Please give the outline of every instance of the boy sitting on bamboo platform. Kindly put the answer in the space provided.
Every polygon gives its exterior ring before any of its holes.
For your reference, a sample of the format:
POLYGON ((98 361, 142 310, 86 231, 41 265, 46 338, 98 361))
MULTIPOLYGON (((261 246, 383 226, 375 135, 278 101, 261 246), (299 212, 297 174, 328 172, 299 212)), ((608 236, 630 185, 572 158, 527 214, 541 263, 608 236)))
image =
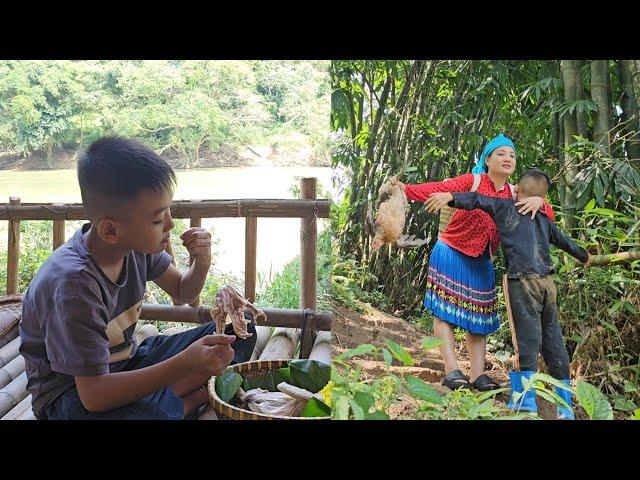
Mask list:
MULTIPOLYGON (((519 213, 514 200, 495 198, 471 192, 467 193, 437 193, 441 204, 447 202, 451 206, 468 210, 479 208, 492 216, 497 226, 505 256, 507 272, 503 289, 507 306, 513 317, 517 358, 519 371, 509 372, 512 392, 508 408, 525 411, 537 412, 535 391, 530 391, 516 403, 512 394, 523 391, 522 378, 530 378, 537 370, 537 356, 541 352, 552 376, 569 385, 569 359, 558 320, 557 293, 551 274, 554 270, 549 252, 551 243, 567 252, 588 266, 591 261, 591 255, 560 231, 548 217, 541 212, 533 218, 519 213)), ((517 187, 517 199, 533 196, 545 197, 550 184, 549 176, 534 167, 523 174, 517 187)), ((558 407, 558 418, 574 419, 573 408, 558 407)), ((571 407, 571 392, 556 387, 556 392, 571 407)))
MULTIPOLYGON (((153 336, 136 345, 134 330, 139 317, 147 281, 153 281, 177 301, 187 303, 194 301, 202 289, 211 263, 211 235, 203 228, 190 228, 180 236, 194 261, 187 273, 180 273, 164 250, 173 226, 170 207, 176 182, 175 172, 161 157, 137 141, 109 136, 93 143, 78 161, 78 179, 85 211, 90 221, 46 260, 34 277, 25 295, 19 329, 22 342, 20 349, 25 361, 34 414, 39 419, 182 419, 207 402, 207 394, 202 388, 212 375, 218 375, 231 363, 249 360, 254 347, 256 334, 245 340, 229 335, 216 335, 214 322, 171 336, 153 336)), ((255 333, 253 322, 248 329, 255 333)))

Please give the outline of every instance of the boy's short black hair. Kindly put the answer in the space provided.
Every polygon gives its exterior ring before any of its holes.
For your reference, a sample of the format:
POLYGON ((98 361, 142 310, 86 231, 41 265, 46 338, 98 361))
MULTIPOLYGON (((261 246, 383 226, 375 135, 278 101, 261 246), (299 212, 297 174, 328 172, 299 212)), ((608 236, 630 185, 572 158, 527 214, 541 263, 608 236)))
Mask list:
POLYGON ((526 171, 521 177, 519 181, 519 192, 525 192, 531 196, 540 196, 544 197, 547 193, 551 183, 548 175, 543 171, 537 167, 533 167, 526 171))
POLYGON ((108 136, 99 139, 92 143, 79 159, 77 166, 77 172, 83 204, 89 219, 98 220, 97 216, 124 202, 130 201, 144 189, 150 189, 157 193, 173 191, 177 183, 175 172, 164 159, 140 142, 135 140, 116 136, 108 136))

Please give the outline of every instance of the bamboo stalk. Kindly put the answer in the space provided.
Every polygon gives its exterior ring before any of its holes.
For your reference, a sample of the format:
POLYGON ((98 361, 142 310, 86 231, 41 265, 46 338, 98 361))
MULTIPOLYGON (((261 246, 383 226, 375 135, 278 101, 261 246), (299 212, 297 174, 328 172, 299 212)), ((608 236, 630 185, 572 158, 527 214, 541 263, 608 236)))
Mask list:
MULTIPOLYGON (((178 201, 171 203, 172 218, 187 218, 198 217, 203 218, 226 217, 258 217, 281 218, 303 218, 312 215, 317 210, 317 218, 328 218, 330 211, 329 201, 325 199, 311 200, 287 199, 228 199, 224 200, 178 201)), ((62 205, 50 203, 28 203, 19 205, 5 204, 0 204, 0 220, 85 220, 88 218, 81 203, 67 204, 62 205)))
POLYGON ((273 334, 267 343, 263 351, 259 357, 259 360, 283 360, 292 359, 295 353, 298 342, 299 341, 300 333, 298 329, 284 328, 276 328, 273 334))
MULTIPOLYGON (((301 255, 300 259, 301 271, 301 287, 300 300, 302 308, 316 309, 316 271, 317 239, 317 217, 312 214, 301 220, 301 255)), ((317 185, 316 178, 301 178, 300 185, 301 197, 305 200, 312 200, 316 198, 316 191, 317 185)))
MULTIPOLYGON (((201 227, 201 218, 199 217, 193 217, 191 218, 190 219, 190 228, 197 227, 201 227)), ((195 307, 197 307, 200 303, 200 298, 198 294, 198 296, 191 304, 190 302, 190 306, 195 307)), ((191 256, 190 254, 189 263, 190 268, 194 261, 195 257, 194 258, 192 254, 191 256)))
MULTIPOLYGON (((300 260, 300 302, 301 308, 316 309, 317 258, 317 219, 314 215, 305 218, 301 219, 301 226, 300 237, 301 241, 300 260)), ((316 335, 315 329, 311 328, 304 328, 301 333, 301 347, 300 354, 301 358, 307 358, 311 351, 316 335)), ((301 198, 305 200, 311 200, 316 198, 317 182, 315 178, 301 178, 300 185, 301 198)))
POLYGON ((15 420, 37 420, 37 419, 33 413, 33 410, 30 408, 26 410, 15 420))
POLYGON ((256 289, 257 243, 257 217, 246 217, 245 234, 245 298, 252 303, 255 301, 256 289))
POLYGON ((19 349, 21 342, 20 336, 16 338, 0 349, 0 367, 3 367, 19 355, 19 349))
POLYGON ((331 366, 332 357, 331 356, 331 332, 324 331, 318 333, 309 357, 310 360, 316 360, 324 363, 331 366))
MULTIPOLYGON (((59 247, 64 244, 65 240, 65 220, 53 220, 53 249, 54 251, 59 247)), ((60 204, 54 207, 56 208, 60 208, 60 204)))
POLYGON ((267 343, 270 338, 273 331, 273 327, 260 326, 256 326, 256 342, 250 361, 254 361, 258 359, 260 355, 263 351, 267 343))
POLYGON ((0 369, 0 388, 3 388, 18 377, 21 373, 25 371, 25 358, 21 355, 20 354, 0 369))
MULTIPOLYGON (((211 321, 210 311, 212 307, 207 305, 197 307, 164 305, 143 303, 140 319, 145 320, 203 324, 211 321)), ((256 321, 256 326, 262 326, 300 328, 301 310, 289 309, 262 308, 268 318, 265 320, 261 318, 256 321)), ((317 330, 331 330, 332 315, 328 313, 324 313, 312 312, 317 330)))
POLYGON ((5 387, 0 390, 0 418, 4 416, 8 412, 25 398, 28 394, 26 390, 27 382, 26 372, 24 372, 5 387))
POLYGON ((23 414, 27 412, 32 409, 31 399, 32 401, 32 395, 28 395, 4 416, 0 420, 16 420, 23 414))
POLYGON ((590 266, 604 266, 608 265, 612 263, 623 263, 630 262, 640 259, 640 251, 629 251, 627 252, 623 252, 611 254, 601 255, 596 255, 592 256, 592 260, 590 266))
MULTIPOLYGON (((19 272, 18 268, 19 262, 20 234, 20 221, 15 219, 9 220, 8 233, 8 255, 7 278, 7 294, 14 294, 18 292, 19 280, 19 272)), ((20 197, 10 197, 10 205, 17 208, 20 204, 20 197)))
POLYGON ((519 357, 519 350, 514 320, 512 312, 510 299, 508 285, 508 278, 507 274, 503 274, 503 292, 509 325, 511 334, 512 344, 514 351, 514 355, 512 359, 513 366, 514 370, 518 371, 520 370, 519 357))

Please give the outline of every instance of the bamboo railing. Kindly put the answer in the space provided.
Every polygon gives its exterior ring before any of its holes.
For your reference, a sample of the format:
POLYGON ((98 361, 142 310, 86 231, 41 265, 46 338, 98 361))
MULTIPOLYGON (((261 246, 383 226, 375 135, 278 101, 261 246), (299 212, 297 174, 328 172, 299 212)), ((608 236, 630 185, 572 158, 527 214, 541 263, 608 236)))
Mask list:
MULTIPOLYGON (((191 227, 200 226, 203 218, 245 217, 245 298, 253 302, 256 296, 257 222, 258 217, 283 218, 301 218, 300 241, 301 271, 300 310, 266 309, 268 320, 261 325, 294 328, 301 328, 301 358, 307 358, 313 346, 317 330, 330 330, 331 315, 316 312, 316 276, 317 218, 329 218, 329 201, 316 198, 316 178, 301 178, 300 183, 301 199, 235 199, 191 201, 173 201, 171 207, 171 213, 174 218, 189 218, 191 227)), ((65 243, 65 220, 87 220, 83 204, 46 204, 22 203, 18 197, 10 197, 8 204, 0 204, 0 220, 8 220, 8 249, 7 294, 18 293, 19 280, 20 222, 30 220, 48 220, 53 222, 52 251, 65 243)), ((209 307, 199 306, 199 299, 189 306, 177 306, 143 304, 141 319, 200 323, 211 320, 208 314, 209 307)))

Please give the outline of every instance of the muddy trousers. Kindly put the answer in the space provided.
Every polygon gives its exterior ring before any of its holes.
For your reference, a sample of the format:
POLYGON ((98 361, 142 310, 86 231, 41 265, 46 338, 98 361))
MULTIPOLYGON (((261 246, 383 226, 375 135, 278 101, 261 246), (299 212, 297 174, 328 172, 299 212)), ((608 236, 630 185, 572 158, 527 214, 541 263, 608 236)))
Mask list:
POLYGON ((557 291, 551 275, 539 278, 508 278, 508 285, 509 298, 514 324, 519 353, 520 371, 538 371, 537 364, 538 353, 541 353, 549 369, 550 375, 558 379, 569 379, 569 359, 558 320, 557 291))

